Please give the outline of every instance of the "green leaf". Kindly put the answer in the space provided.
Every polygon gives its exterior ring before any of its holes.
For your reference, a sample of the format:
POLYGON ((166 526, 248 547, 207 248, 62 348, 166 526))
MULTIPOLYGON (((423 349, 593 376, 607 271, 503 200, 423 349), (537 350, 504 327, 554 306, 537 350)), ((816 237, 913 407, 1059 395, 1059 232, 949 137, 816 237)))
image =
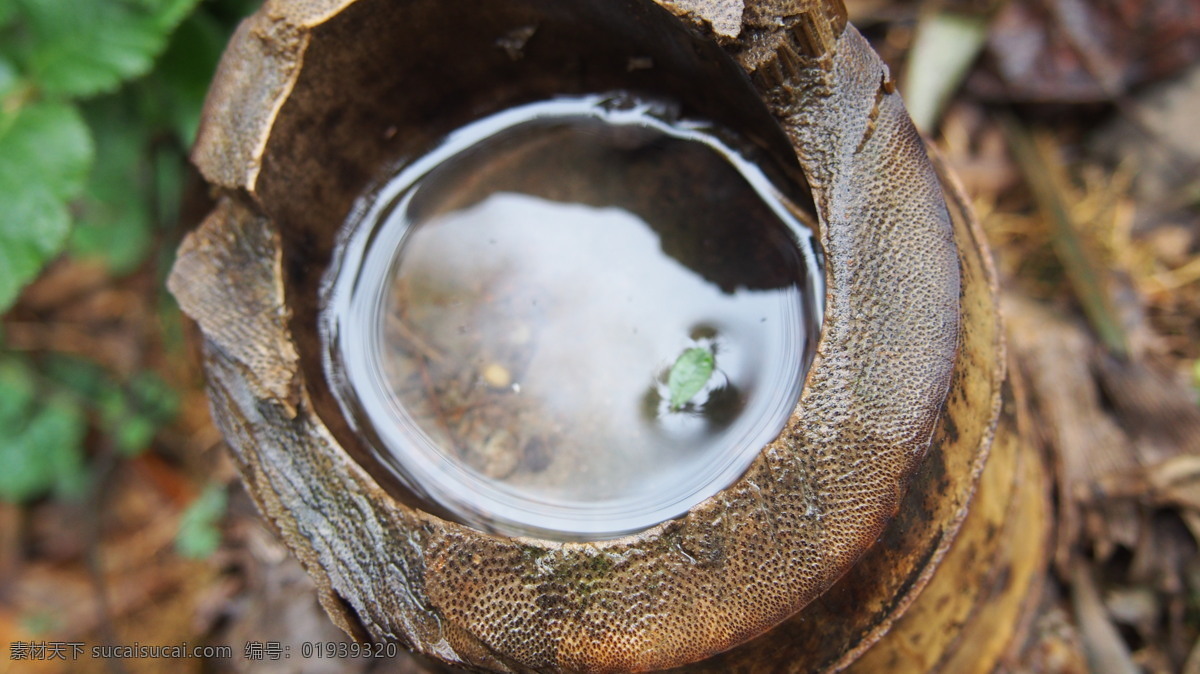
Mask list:
POLYGON ((72 393, 89 409, 94 412, 99 430, 112 442, 114 449, 126 456, 134 456, 148 449, 156 433, 178 413, 179 395, 157 375, 151 372, 137 373, 125 384, 119 383, 103 368, 92 362, 71 356, 53 355, 44 360, 45 376, 63 389, 72 393))
POLYGON ((20 622, 21 628, 35 635, 50 637, 62 629, 63 618, 48 609, 35 609, 21 616, 20 622))
POLYGON ((148 176, 145 155, 148 151, 151 131, 131 104, 131 96, 119 94, 91 101, 84 106, 84 114, 97 139, 97 169, 92 173, 83 197, 75 203, 76 222, 70 238, 69 249, 74 256, 100 260, 115 275, 120 276, 133 271, 145 257, 152 243, 152 222, 146 197, 148 176))
POLYGON ((35 183, 47 184, 54 197, 67 199, 77 195, 83 188, 94 152, 91 136, 76 106, 56 103, 39 103, 26 106, 16 111, 0 113, 0 175, 7 183, 24 186, 35 183))
POLYGON ((78 492, 83 481, 84 469, 81 443, 86 429, 85 417, 78 404, 69 396, 54 392, 44 401, 39 401, 34 372, 24 363, 11 358, 0 362, 0 426, 6 430, 0 442, 0 464, 5 467, 0 473, 0 500, 20 502, 39 496, 53 489, 68 495, 78 492))
POLYGON ((112 385, 103 369, 91 362, 78 357, 56 353, 50 353, 42 360, 42 367, 45 377, 57 386, 70 391, 81 399, 96 400, 102 396, 104 391, 112 387, 112 385))
POLYGON ((157 209, 157 222, 169 227, 178 222, 183 198, 183 191, 187 178, 186 168, 187 164, 186 154, 173 146, 159 145, 152 159, 153 187, 157 209))
POLYGON ((71 219, 65 203, 81 191, 93 158, 93 147, 90 133, 74 106, 54 103, 38 103, 0 114, 0 288, 0 313, 10 307, 19 290, 39 273, 42 267, 61 250, 69 230, 71 219))
POLYGON ((20 75, 12 61, 0 54, 0 102, 8 94, 16 89, 20 82, 20 75))
POLYGON ((713 355, 708 349, 696 347, 685 350, 678 358, 671 369, 668 378, 668 386, 670 398, 670 406, 672 410, 677 410, 704 388, 713 372, 715 363, 713 355))
POLYGON ((164 48, 171 32, 195 6, 196 0, 20 0, 33 39, 25 51, 26 70, 42 90, 51 95, 83 97, 114 90, 121 82, 148 72, 157 56, 164 48))
POLYGON ((9 420, 19 418, 32 403, 36 397, 34 373, 22 362, 9 358, 0 361, 0 420, 9 420))
POLYGON ((225 492, 220 486, 214 484, 207 487, 182 515, 175 542, 177 551, 184 556, 199 559, 207 558, 220 546, 220 532, 218 524, 226 509, 227 499, 225 492))
POLYGON ((136 415, 126 417, 118 423, 114 424, 113 435, 114 444, 121 453, 127 456, 135 456, 145 451, 150 445, 158 429, 158 424, 151 418, 136 415))
POLYGON ((179 395, 155 374, 150 372, 143 372, 133 377, 127 387, 127 396, 122 414, 112 420, 110 426, 116 448, 126 455, 135 455, 147 450, 159 429, 176 416, 179 405, 179 395))
POLYGON ((154 108, 165 123, 171 127, 184 147, 191 146, 194 141, 207 91, 228 38, 228 33, 218 22, 205 12, 197 12, 182 24, 171 38, 171 42, 157 64, 149 86, 143 88, 144 94, 154 97, 154 108))
POLYGON ((232 31, 240 21, 254 12, 263 4, 263 0, 212 0, 206 6, 212 14, 232 31))
POLYGON ((154 372, 145 371, 137 374, 129 381, 128 388, 131 399, 143 415, 160 425, 170 421, 177 415, 180 405, 179 394, 154 372))
POLYGON ((69 246, 71 254, 82 259, 93 259, 101 261, 113 276, 120 277, 135 271, 148 252, 152 242, 151 227, 144 203, 138 199, 123 202, 103 201, 97 193, 89 193, 88 199, 80 203, 82 218, 72 231, 69 246))

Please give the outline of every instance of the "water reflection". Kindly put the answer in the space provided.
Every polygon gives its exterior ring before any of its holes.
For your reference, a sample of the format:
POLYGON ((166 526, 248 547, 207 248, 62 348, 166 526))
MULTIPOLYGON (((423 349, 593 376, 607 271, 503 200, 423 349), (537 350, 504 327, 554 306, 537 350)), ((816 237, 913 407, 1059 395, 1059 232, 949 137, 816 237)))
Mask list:
POLYGON ((675 515, 732 481, 779 430, 795 403, 817 330, 819 278, 807 231, 768 193, 761 176, 707 134, 666 124, 649 109, 615 120, 592 100, 579 100, 569 115, 530 114, 518 123, 485 125, 474 140, 461 136, 423 170, 406 170, 379 193, 350 236, 326 314, 333 373, 343 406, 370 433, 407 483, 474 524, 507 532, 596 537, 636 530, 675 515), (683 404, 670 405, 669 375, 680 354, 699 347, 712 354, 711 372, 683 404))

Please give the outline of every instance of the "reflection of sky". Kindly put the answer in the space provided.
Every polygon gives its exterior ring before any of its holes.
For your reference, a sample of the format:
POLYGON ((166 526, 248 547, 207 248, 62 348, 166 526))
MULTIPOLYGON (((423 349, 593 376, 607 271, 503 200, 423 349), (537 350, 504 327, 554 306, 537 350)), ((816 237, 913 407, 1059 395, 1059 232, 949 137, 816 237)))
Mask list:
MULTIPOLYGON (((694 488, 713 461, 728 460, 728 443, 752 433, 773 399, 790 391, 799 367, 796 345, 800 299, 797 290, 723 292, 662 251, 658 237, 641 219, 625 210, 560 203, 520 194, 498 193, 467 209, 443 215, 413 230, 404 246, 401 274, 423 285, 444 291, 459 287, 464 297, 476 296, 469 289, 481 279, 504 277, 503 298, 519 316, 535 317, 541 322, 531 326, 536 347, 528 366, 517 378, 521 396, 530 396, 565 428, 583 432, 569 434, 584 445, 573 485, 527 483, 521 487, 546 496, 580 501, 605 500, 654 490, 694 488), (690 344, 689 333, 700 324, 717 329, 717 368, 740 390, 750 394, 745 414, 730 427, 713 434, 700 418, 676 419, 656 429, 643 422, 639 405, 656 377, 690 344)), ((494 335, 512 327, 489 324, 496 313, 484 306, 450 301, 438 310, 452 314, 437 323, 464 327, 475 334, 494 335)), ((448 342, 431 333, 434 343, 448 342)))
MULTIPOLYGON (((428 154, 415 159, 357 204, 323 287, 322 338, 329 351, 325 369, 348 423, 366 436, 406 485, 476 526, 513 532, 592 537, 635 531, 679 514, 733 481, 778 432, 800 396, 803 370, 816 345, 803 340, 818 333, 824 289, 812 236, 761 169, 723 142, 703 120, 677 120, 670 108, 641 100, 622 107, 599 95, 539 101, 479 120, 458 130, 428 154), (434 432, 422 432, 412 414, 430 414, 427 403, 408 408, 386 375, 382 317, 398 249, 408 250, 417 275, 427 274, 439 287, 411 279, 408 296, 432 290, 424 306, 409 303, 407 319, 417 331, 443 330, 486 338, 485 358, 516 360, 511 370, 521 387, 518 413, 523 420, 539 406, 575 447, 556 441, 541 445, 564 459, 541 474, 542 483, 489 480, 445 453, 434 432), (678 412, 655 424, 641 414, 653 405, 646 395, 684 349, 696 324, 715 329, 717 376, 748 396, 744 410, 730 389, 717 389, 712 398, 734 403, 706 405, 704 414, 726 411, 717 424, 678 412), (500 296, 492 314, 471 309, 489 275, 499 275, 489 290, 500 296), (805 292, 729 292, 735 288, 776 288, 794 273, 805 278, 805 292), (525 334, 541 348, 504 354, 503 334, 525 334), (698 275, 660 251, 664 249, 702 274, 698 275), (444 217, 436 227, 408 226, 444 217), (728 291, 724 295, 701 278, 710 278, 728 291), (628 204, 630 212, 603 207, 628 204)), ((460 360, 479 357, 480 347, 456 338, 434 345, 460 360)), ((447 391, 449 406, 467 405, 459 384, 447 391)), ((463 422, 475 448, 481 427, 463 422)), ((515 424, 540 437, 544 430, 519 419, 515 424)), ((429 387, 413 382, 413 396, 429 387)))

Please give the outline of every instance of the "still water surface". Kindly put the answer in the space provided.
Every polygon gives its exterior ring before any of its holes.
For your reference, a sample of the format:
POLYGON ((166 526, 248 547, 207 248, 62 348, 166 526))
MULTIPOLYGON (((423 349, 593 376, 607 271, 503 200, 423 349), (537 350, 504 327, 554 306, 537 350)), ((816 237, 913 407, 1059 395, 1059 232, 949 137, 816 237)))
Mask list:
POLYGON ((409 487, 475 526, 508 534, 533 534, 567 540, 611 537, 644 528, 678 515, 735 480, 763 446, 777 435, 796 403, 820 325, 821 272, 810 230, 762 172, 702 123, 674 118, 665 106, 620 98, 583 97, 524 106, 463 128, 430 153, 406 165, 361 203, 350 221, 327 283, 323 330, 329 359, 326 366, 344 413, 409 487), (680 354, 698 347, 712 353, 713 372, 686 402, 672 406, 669 375, 680 354))

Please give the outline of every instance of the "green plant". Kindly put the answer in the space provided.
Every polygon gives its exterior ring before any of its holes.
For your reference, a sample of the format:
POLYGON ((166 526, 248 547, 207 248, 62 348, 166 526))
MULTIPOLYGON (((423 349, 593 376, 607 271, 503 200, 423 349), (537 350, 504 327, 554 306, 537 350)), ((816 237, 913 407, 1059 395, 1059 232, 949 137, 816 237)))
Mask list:
POLYGON ((713 374, 715 365, 714 355, 709 349, 701 347, 693 347, 685 350, 676 360, 669 372, 667 384, 670 398, 669 403, 671 411, 677 411, 704 388, 713 374))
MULTIPOLYGON (((9 0, 0 11, 0 203, 6 204, 0 215, 0 311, 10 307, 19 292, 66 244, 72 221, 71 205, 75 199, 104 197, 90 189, 97 181, 88 181, 98 152, 94 132, 87 122, 79 102, 115 91, 123 82, 149 72, 157 56, 166 48, 169 36, 195 6, 197 0, 9 0)), ((105 161, 96 175, 106 177, 115 172, 105 161)))
POLYGON ((73 396, 60 391, 51 391, 46 395, 46 388, 33 368, 21 358, 0 358, 0 427, 5 428, 5 438, 0 443, 0 492, 0 500, 21 501, 53 489, 63 495, 76 495, 81 491, 84 477, 83 458, 80 446, 86 427, 85 412, 73 396))
POLYGON ((89 413, 97 430, 110 441, 113 449, 125 456, 134 456, 146 450, 157 430, 175 417, 179 406, 179 396, 157 375, 150 371, 139 372, 123 381, 117 380, 101 367, 81 358, 53 354, 43 359, 42 368, 44 379, 56 391, 74 395, 82 408, 89 413))
MULTIPOLYGON (((143 268, 156 249, 169 256, 175 245, 169 236, 178 220, 187 151, 198 128, 202 100, 220 53, 235 24, 260 0, 53 0, 0 0, 0 315, 12 308, 22 289, 62 253, 100 263, 114 279, 143 268)), ((0 500, 25 501, 43 494, 78 495, 87 479, 85 441, 129 457, 147 449, 157 431, 174 417, 179 396, 151 371, 119 376, 98 363, 54 353, 15 353, 0 349, 0 425, 6 432, 0 443, 0 500)), ((168 334, 175 318, 173 305, 161 303, 160 324, 168 334)), ((157 255, 156 271, 168 268, 170 260, 157 255)))
POLYGON ((10 355, 0 358, 0 426, 7 432, 0 444, 0 464, 6 467, 0 474, 0 500, 23 501, 51 491, 67 497, 80 495, 86 478, 82 441, 89 425, 94 427, 112 444, 112 449, 126 456, 136 455, 148 448, 155 433, 177 413, 179 396, 152 372, 141 372, 125 381, 117 381, 101 367, 82 359, 59 355, 49 355, 35 368, 30 359, 10 355))
POLYGON ((225 513, 227 502, 226 492, 218 485, 209 485, 192 503, 183 513, 175 541, 176 550, 184 556, 199 559, 208 557, 216 550, 220 542, 219 520, 225 513))

